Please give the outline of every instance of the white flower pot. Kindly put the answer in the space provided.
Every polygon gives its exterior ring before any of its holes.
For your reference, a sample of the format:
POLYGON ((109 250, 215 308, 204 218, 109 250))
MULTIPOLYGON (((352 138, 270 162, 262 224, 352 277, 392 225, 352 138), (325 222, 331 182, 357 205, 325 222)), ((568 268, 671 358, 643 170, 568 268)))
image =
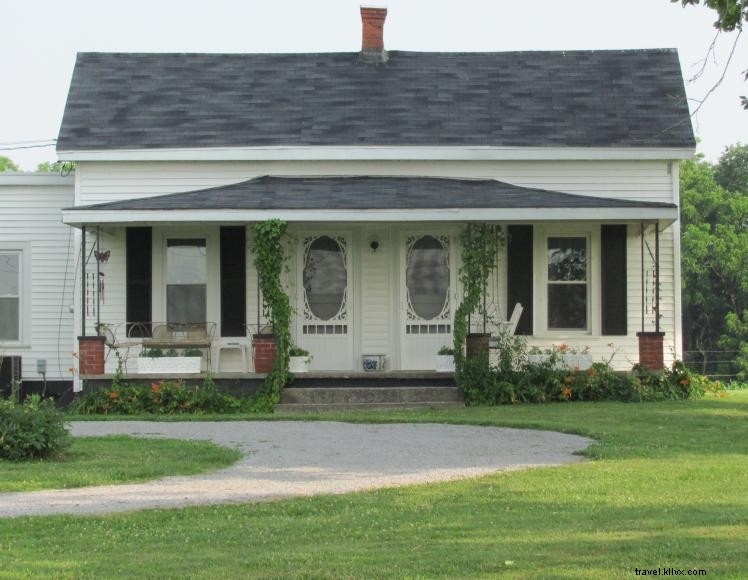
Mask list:
POLYGON ((202 357, 137 357, 137 373, 142 374, 199 374, 201 370, 202 357))
POLYGON ((300 373, 305 373, 309 371, 310 357, 308 356, 289 356, 289 372, 297 374, 300 373))
POLYGON ((592 360, 590 356, 585 354, 565 354, 561 356, 565 365, 569 368, 577 368, 580 370, 585 370, 589 369, 592 365, 592 360))
POLYGON ((455 372, 454 355, 435 355, 436 364, 435 368, 437 372, 455 372))

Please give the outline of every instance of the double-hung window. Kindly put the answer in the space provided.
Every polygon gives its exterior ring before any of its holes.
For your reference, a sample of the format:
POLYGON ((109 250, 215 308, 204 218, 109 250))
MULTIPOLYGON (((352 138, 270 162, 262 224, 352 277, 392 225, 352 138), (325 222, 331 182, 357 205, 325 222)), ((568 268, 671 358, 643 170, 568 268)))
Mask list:
POLYGON ((562 330, 585 331, 589 328, 588 314, 589 310, 589 243, 587 237, 571 236, 547 237, 547 325, 549 330, 562 330))
POLYGON ((207 265, 206 240, 202 238, 196 239, 167 239, 167 281, 166 292, 167 322, 171 324, 181 324, 202 323, 206 322, 207 314, 207 265))
POLYGON ((0 250, 0 342, 19 342, 21 338, 21 308, 22 286, 22 255, 20 251, 6 251, 0 250))

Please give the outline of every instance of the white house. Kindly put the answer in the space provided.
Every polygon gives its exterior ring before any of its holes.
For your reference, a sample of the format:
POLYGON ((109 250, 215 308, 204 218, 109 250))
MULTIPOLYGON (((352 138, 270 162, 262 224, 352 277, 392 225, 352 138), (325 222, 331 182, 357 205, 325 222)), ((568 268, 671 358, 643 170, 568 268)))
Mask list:
POLYGON ((0 173, 0 378, 0 390, 7 393, 10 379, 22 380, 26 392, 42 390, 46 385, 46 393, 62 396, 73 384, 73 353, 77 348, 74 340, 72 307, 77 253, 74 232, 61 222, 61 209, 71 205, 74 197, 74 179, 53 174, 0 173))
MULTIPOLYGON (((264 327, 247 225, 274 217, 288 221, 293 237, 287 287, 297 312, 293 332, 296 343, 313 352, 313 368, 324 372, 360 370, 363 354, 383 354, 386 370, 433 370, 435 351, 451 342, 454 311, 461 297, 457 277, 460 266, 459 227, 470 220, 501 224, 508 239, 491 282, 487 306, 494 320, 506 320, 516 302, 524 307, 517 331, 540 348, 562 343, 591 350, 593 357, 610 357, 621 369, 648 357, 653 342, 669 363, 680 351, 678 161, 693 156, 695 144, 676 50, 474 53, 385 52, 381 33, 386 10, 361 8, 364 29, 362 52, 315 54, 79 54, 57 145, 59 159, 76 162, 74 204, 63 211, 63 221, 87 235, 86 270, 105 275, 106 292, 88 291, 76 299, 78 333, 95 334, 98 322, 116 329, 121 342, 136 322, 147 335, 157 324, 215 323, 214 356, 224 343, 243 342, 251 353, 251 336, 264 327), (90 259, 92 243, 106 261, 90 259)), ((215 372, 241 369, 240 361, 223 358, 215 372)))

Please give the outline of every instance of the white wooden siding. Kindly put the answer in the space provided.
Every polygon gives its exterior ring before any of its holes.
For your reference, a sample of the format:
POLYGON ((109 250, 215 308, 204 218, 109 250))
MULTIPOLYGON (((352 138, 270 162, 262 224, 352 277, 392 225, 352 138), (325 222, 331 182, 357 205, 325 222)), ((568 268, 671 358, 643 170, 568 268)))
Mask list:
POLYGON ((673 198, 670 164, 663 161, 573 161, 563 162, 541 161, 511 162, 488 161, 464 162, 405 162, 389 161, 369 162, 353 161, 326 162, 299 161, 287 162, 80 162, 77 167, 76 206, 187 191, 233 183, 263 175, 302 175, 306 176, 349 175, 430 176, 438 177, 499 179, 514 184, 579 194, 637 200, 672 202, 673 198))
POLYGON ((387 362, 391 365, 394 352, 393 336, 397 322, 397 311, 393 309, 393 294, 396 290, 396 273, 392 271, 392 257, 398 249, 392 239, 389 227, 385 226, 381 228, 363 228, 361 235, 360 256, 360 282, 357 286, 360 290, 359 316, 356 327, 360 329, 361 343, 361 354, 385 354, 387 362), (380 243, 376 251, 371 251, 370 244, 375 240, 380 243))
POLYGON ((36 371, 37 360, 47 360, 47 381, 72 380, 74 341, 71 307, 73 303, 73 283, 76 266, 75 245, 72 229, 61 223, 61 209, 72 205, 74 192, 73 179, 28 176, 0 176, 0 248, 22 245, 31 253, 27 262, 31 267, 31 287, 23 288, 24 298, 31 300, 31 304, 22 310, 21 316, 31 316, 29 328, 30 336, 25 337, 21 346, 0 344, 0 355, 22 357, 22 379, 37 381, 43 379, 36 371), (48 181, 59 181, 51 186, 48 181))

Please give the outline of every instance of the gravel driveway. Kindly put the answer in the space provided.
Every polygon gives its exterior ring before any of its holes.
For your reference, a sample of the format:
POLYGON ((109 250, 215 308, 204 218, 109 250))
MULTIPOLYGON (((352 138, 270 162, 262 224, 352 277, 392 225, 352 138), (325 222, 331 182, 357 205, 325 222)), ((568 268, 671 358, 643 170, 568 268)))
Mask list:
POLYGON ((441 481, 484 475, 496 471, 579 462, 583 458, 573 454, 591 444, 592 440, 578 436, 545 431, 434 424, 355 424, 331 422, 185 422, 181 423, 115 421, 111 422, 72 422, 74 436, 97 436, 113 434, 207 440, 242 451, 244 457, 229 468, 194 476, 176 476, 143 483, 31 492, 0 493, 0 517, 55 514, 95 514, 155 508, 172 508, 193 505, 257 501, 286 497, 341 493, 410 484, 441 481))

